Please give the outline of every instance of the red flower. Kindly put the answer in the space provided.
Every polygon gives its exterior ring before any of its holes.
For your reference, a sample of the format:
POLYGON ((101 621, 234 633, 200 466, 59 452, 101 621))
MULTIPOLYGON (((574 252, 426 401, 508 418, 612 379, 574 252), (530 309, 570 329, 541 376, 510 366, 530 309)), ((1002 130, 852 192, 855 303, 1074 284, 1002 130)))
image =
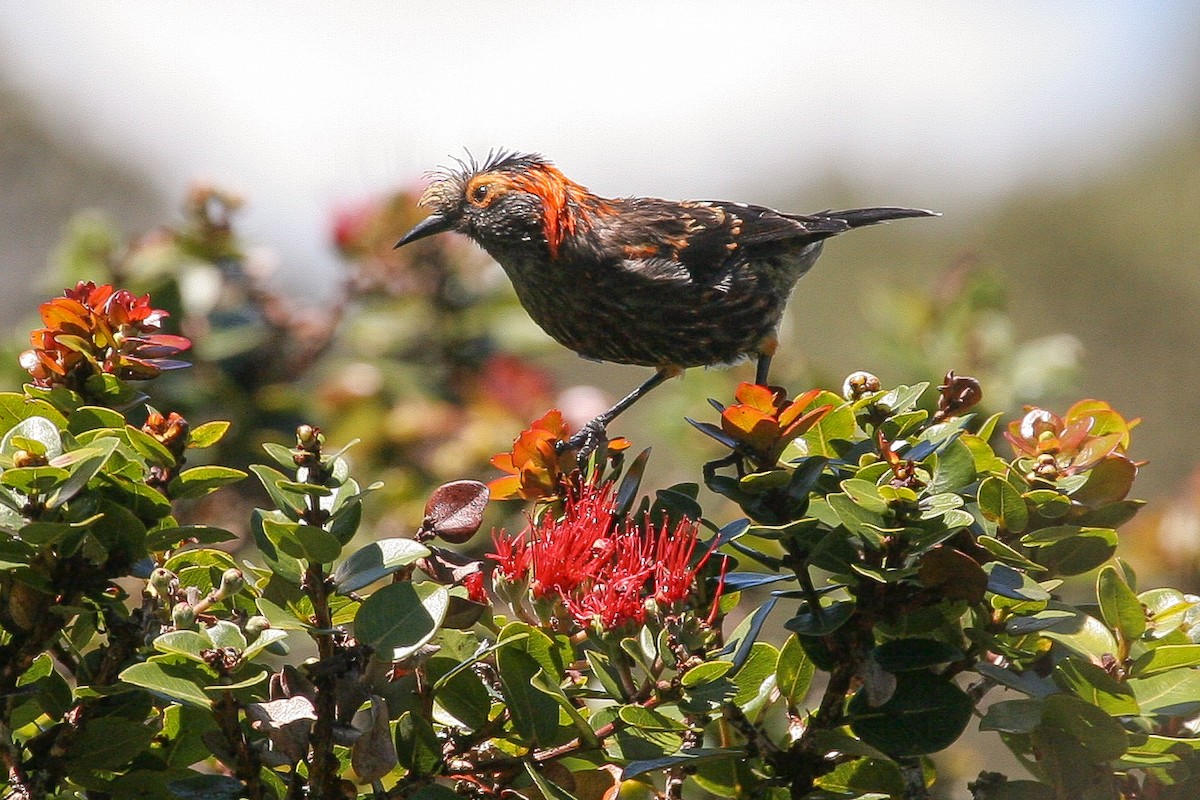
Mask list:
POLYGON ((498 563, 497 571, 509 585, 525 585, 536 609, 564 609, 581 628, 596 624, 605 630, 645 622, 648 600, 653 599, 658 610, 665 613, 690 597, 698 574, 711 554, 711 550, 692 564, 698 540, 699 524, 685 519, 673 527, 665 523, 657 529, 646 520, 640 526, 631 518, 622 519, 616 514, 614 485, 589 483, 567 497, 561 519, 546 514, 518 537, 494 536, 495 552, 489 556, 498 563))
POLYGON ((106 373, 127 380, 142 380, 155 377, 164 371, 189 365, 170 358, 192 345, 185 337, 156 333, 168 312, 150 307, 150 295, 138 297, 125 290, 115 290, 112 286, 81 282, 73 289, 65 290, 64 295, 41 305, 39 309, 45 327, 31 332, 32 349, 21 354, 20 363, 32 376, 36 385, 47 387, 62 385, 78 391, 93 374, 106 373))

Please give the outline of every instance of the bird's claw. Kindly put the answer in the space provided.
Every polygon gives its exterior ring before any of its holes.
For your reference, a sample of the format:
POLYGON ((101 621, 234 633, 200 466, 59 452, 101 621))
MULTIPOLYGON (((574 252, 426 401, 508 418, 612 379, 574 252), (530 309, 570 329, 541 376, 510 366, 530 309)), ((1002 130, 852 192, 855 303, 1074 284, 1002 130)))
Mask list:
POLYGON ((576 459, 581 467, 586 464, 589 457, 603 445, 607 443, 606 423, 603 419, 595 418, 586 423, 581 429, 565 441, 559 441, 556 445, 556 453, 561 454, 568 451, 576 451, 576 459))

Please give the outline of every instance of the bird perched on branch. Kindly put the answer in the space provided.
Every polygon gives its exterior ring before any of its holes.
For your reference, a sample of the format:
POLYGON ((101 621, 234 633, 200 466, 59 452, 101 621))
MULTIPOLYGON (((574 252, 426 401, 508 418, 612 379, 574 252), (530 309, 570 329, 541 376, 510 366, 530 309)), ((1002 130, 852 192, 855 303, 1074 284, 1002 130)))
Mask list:
POLYGON ((781 317, 794 283, 812 267, 826 239, 852 229, 900 218, 936 216, 932 211, 887 207, 793 215, 758 206, 718 201, 672 201, 653 198, 602 198, 572 181, 540 155, 498 152, 481 164, 472 160, 440 173, 419 201, 433 212, 400 239, 396 248, 438 232, 455 231, 470 237, 504 268, 525 310, 552 338, 588 359, 654 367, 655 374, 614 406, 590 421, 565 445, 586 452, 598 446, 610 421, 655 387, 688 367, 731 364, 751 355, 758 358, 756 382, 765 383, 781 317))

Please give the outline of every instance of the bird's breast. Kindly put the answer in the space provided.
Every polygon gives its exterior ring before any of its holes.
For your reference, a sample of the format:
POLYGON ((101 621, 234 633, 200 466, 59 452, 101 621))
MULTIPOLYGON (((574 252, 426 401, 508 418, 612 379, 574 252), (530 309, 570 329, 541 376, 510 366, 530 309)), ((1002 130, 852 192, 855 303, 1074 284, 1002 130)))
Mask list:
POLYGON ((517 253, 492 253, 510 277, 521 304, 539 326, 555 340, 588 359, 651 366, 695 366, 733 363, 759 350, 774 335, 793 283, 804 271, 773 256, 770 263, 736 265, 704 283, 678 276, 645 275, 625 269, 618 263, 572 264, 563 259, 551 262, 517 253))

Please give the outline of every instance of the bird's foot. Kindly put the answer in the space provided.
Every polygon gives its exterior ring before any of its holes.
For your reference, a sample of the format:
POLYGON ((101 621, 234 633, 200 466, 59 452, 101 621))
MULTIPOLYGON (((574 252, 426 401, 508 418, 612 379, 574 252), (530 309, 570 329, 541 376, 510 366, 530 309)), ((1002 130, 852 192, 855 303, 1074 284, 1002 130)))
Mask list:
POLYGON ((607 421, 601 417, 596 417, 589 421, 577 432, 565 441, 561 441, 556 444, 556 451, 560 454, 569 451, 575 451, 577 461, 582 468, 592 454, 608 441, 606 430, 607 421))

